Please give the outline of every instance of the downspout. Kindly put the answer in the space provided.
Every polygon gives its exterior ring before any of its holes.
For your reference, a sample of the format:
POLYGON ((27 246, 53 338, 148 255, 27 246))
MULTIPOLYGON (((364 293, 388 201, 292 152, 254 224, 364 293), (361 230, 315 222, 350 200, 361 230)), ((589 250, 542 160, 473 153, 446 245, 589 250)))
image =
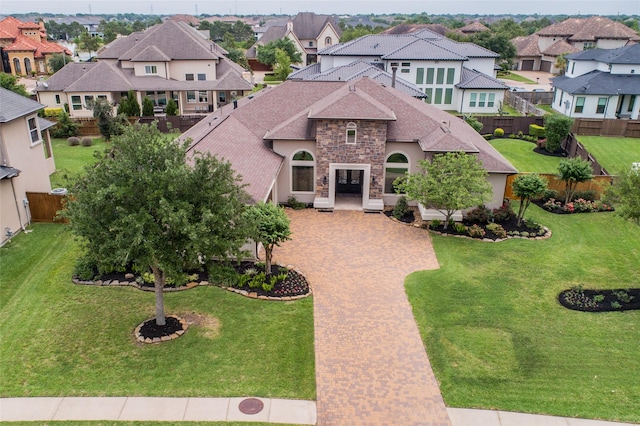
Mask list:
POLYGON ((467 89, 463 89, 462 92, 461 104, 460 109, 460 113, 464 115, 464 98, 466 90, 467 89))
POLYGON ((10 179, 11 183, 12 190, 19 221, 20 226, 23 231, 27 230, 26 229, 25 225, 23 223, 20 213, 17 196, 15 190, 14 184, 13 183, 13 179, 10 179))

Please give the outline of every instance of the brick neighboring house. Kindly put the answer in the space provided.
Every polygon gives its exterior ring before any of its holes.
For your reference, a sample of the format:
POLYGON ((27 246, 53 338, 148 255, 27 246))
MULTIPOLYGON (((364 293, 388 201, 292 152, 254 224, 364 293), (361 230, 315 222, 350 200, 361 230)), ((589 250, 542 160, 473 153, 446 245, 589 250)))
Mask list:
POLYGON ((566 56, 568 63, 566 75, 552 79, 554 90, 553 108, 567 116, 583 118, 605 118, 612 119, 616 118, 637 120, 639 118, 640 102, 640 44, 635 44, 616 49, 591 49, 566 56))
POLYGON ((88 107, 92 100, 102 98, 114 104, 120 103, 129 90, 133 90, 140 106, 145 96, 151 99, 157 111, 163 111, 169 98, 173 98, 178 104, 180 114, 209 113, 250 91, 253 86, 244 77, 250 78, 243 68, 226 57, 226 51, 205 37, 202 33, 182 22, 168 20, 163 23, 115 40, 98 53, 97 62, 68 64, 35 89, 39 101, 49 107, 62 107, 67 103, 71 117, 90 117, 93 113, 88 107))
POLYGON ((30 213, 25 192, 50 192, 51 188, 49 176, 55 171, 55 166, 48 129, 54 124, 37 116, 37 112, 45 106, 30 99, 0 87, 0 218, 1 246, 13 235, 30 223, 30 213))
POLYGON ((508 87, 496 78, 495 61, 498 54, 472 43, 457 42, 427 29, 423 29, 407 34, 385 34, 367 35, 351 41, 331 46, 319 51, 321 73, 360 61, 374 65, 398 78, 416 86, 427 95, 427 102, 443 110, 449 110, 461 113, 496 113, 508 87))
POLYGON ((544 28, 529 36, 517 37, 511 40, 517 51, 517 70, 542 71, 558 74, 560 70, 555 65, 557 57, 563 54, 570 54, 593 48, 612 49, 640 42, 640 35, 623 24, 601 16, 595 16, 587 18, 571 18, 544 28))
POLYGON ((263 46, 272 41, 287 38, 293 42, 302 58, 302 63, 293 65, 309 65, 317 62, 317 54, 319 49, 338 43, 341 35, 342 31, 336 20, 333 16, 325 15, 320 15, 310 12, 301 12, 292 20, 288 20, 285 25, 274 25, 269 27, 262 35, 259 39, 246 53, 248 61, 252 70, 257 71, 271 71, 271 68, 257 61, 257 50, 259 46, 263 46))
POLYGON ((53 42, 47 40, 46 30, 43 23, 22 22, 10 16, 0 21, 0 56, 2 60, 2 71, 15 75, 45 74, 50 72, 48 61, 56 54, 63 54, 72 55, 71 51, 53 42))
MULTIPOLYGON (((302 81, 287 81, 274 88, 268 88, 239 101, 237 109, 228 106, 210 115, 183 134, 182 138, 192 138, 191 152, 208 152, 231 163, 235 171, 241 175, 253 200, 286 203, 291 195, 301 202, 313 204, 315 208, 334 209, 346 197, 359 199, 363 210, 381 211, 385 205, 394 205, 399 197, 393 189, 393 181, 407 171, 418 172, 418 160, 433 158, 434 154, 451 151, 462 151, 478 157, 488 172, 493 194, 489 207, 502 205, 507 175, 517 173, 516 169, 483 138, 462 120, 410 96, 366 77, 350 82, 302 81)), ((442 218, 442 213, 422 208, 423 218, 442 218)))

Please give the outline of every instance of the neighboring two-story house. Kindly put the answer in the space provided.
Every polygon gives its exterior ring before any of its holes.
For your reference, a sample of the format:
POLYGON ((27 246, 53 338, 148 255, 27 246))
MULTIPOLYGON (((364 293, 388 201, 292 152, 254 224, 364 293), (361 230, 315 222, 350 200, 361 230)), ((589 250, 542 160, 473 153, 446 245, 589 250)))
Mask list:
POLYGON ((517 37, 511 40, 517 51, 517 69, 527 71, 543 71, 557 74, 560 70, 554 66, 559 55, 570 54, 593 48, 608 49, 613 49, 640 42, 640 35, 636 32, 623 24, 604 17, 594 16, 586 18, 571 18, 544 28, 529 36, 517 37))
POLYGON ((427 102, 442 110, 448 110, 471 114, 476 113, 496 113, 503 99, 505 90, 509 87, 495 78, 496 72, 495 60, 500 55, 472 43, 462 43, 454 41, 427 29, 407 34, 394 35, 390 34, 369 35, 347 42, 328 47, 318 52, 320 59, 321 72, 351 64, 357 61, 363 61, 374 65, 398 78, 415 85, 427 95, 427 102))
POLYGON ((567 116, 582 118, 629 118, 635 120, 639 119, 640 101, 640 65, 640 44, 635 44, 615 49, 592 49, 566 56, 568 61, 565 75, 552 79, 554 90, 553 108, 567 116))
POLYGON ((67 103, 71 117, 87 117, 93 115, 89 107, 92 101, 99 97, 117 105, 129 90, 133 90, 140 105, 145 96, 151 99, 157 109, 161 112, 171 97, 177 102, 180 114, 208 113, 251 90, 253 86, 244 78, 245 70, 225 56, 227 52, 197 30, 182 22, 168 20, 149 29, 116 39, 99 52, 96 62, 68 64, 36 89, 39 101, 49 107, 62 107, 67 103))
POLYGON ((2 71, 15 75, 45 74, 50 72, 48 61, 56 54, 63 54, 72 55, 69 50, 57 44, 47 40, 46 30, 43 23, 22 22, 11 16, 0 21, 0 56, 2 60, 2 71))
POLYGON ((2 245, 14 234, 22 230, 30 221, 30 212, 26 192, 51 192, 49 175, 55 172, 55 168, 48 128, 54 124, 38 117, 37 112, 45 106, 30 99, 0 87, 0 240, 2 245))
MULTIPOLYGON (((274 88, 268 88, 240 100, 236 109, 228 106, 208 116, 181 136, 192 140, 190 151, 211 153, 229 162, 241 178, 254 202, 270 200, 285 204, 290 196, 321 209, 339 209, 346 199, 355 200, 363 211, 382 211, 385 205, 394 205, 399 197, 393 186, 394 180, 408 172, 417 172, 419 160, 430 159, 439 152, 460 151, 477 157, 488 172, 493 194, 488 206, 497 207, 502 205, 507 175, 517 173, 516 169, 479 134, 462 120, 422 101, 364 76, 354 81, 287 81, 274 88)), ((420 207, 424 219, 442 218, 442 213, 420 207)))
POLYGON ((298 51, 301 55, 302 63, 293 65, 309 65, 317 62, 317 56, 318 50, 338 43, 341 35, 342 31, 336 20, 333 16, 325 15, 320 15, 310 12, 301 12, 293 20, 289 20, 285 25, 275 25, 271 26, 263 33, 259 39, 246 53, 251 69, 255 71, 271 71, 270 67, 260 63, 257 60, 257 50, 259 46, 263 46, 272 41, 280 39, 287 38, 291 40, 298 51))

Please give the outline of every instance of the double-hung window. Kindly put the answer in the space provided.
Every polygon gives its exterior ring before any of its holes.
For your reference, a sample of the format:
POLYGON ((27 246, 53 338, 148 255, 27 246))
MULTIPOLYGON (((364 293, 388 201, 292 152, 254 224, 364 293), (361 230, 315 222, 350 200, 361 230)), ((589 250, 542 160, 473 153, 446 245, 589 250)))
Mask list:
POLYGON ((605 111, 607 102, 607 98, 605 97, 599 97, 598 100, 596 111, 597 114, 603 114, 605 111))
POLYGON ((145 74, 157 74, 157 66, 155 65, 145 65, 145 74))
POLYGON ((585 97, 577 97, 576 100, 574 111, 574 113, 582 113, 584 108, 585 101, 585 97))
POLYGON ((35 144, 41 140, 40 133, 37 122, 37 118, 35 117, 30 117, 32 118, 28 118, 27 122, 29 130, 30 136, 31 144, 35 144))

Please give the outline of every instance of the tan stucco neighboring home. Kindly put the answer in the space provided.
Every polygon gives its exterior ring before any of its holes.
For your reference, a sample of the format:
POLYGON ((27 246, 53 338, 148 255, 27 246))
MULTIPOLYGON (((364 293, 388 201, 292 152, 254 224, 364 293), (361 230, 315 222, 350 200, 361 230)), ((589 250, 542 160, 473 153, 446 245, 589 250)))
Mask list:
POLYGON ((93 114, 89 107, 93 99, 102 98, 114 104, 120 103, 129 90, 133 90, 140 106, 145 96, 150 98, 158 112, 162 112, 171 97, 177 102, 180 114, 200 114, 209 113, 243 95, 253 89, 248 72, 225 56, 227 52, 218 45, 204 37, 201 32, 183 22, 169 20, 150 28, 115 40, 100 51, 95 62, 68 64, 35 89, 39 101, 49 107, 64 107, 67 103, 71 117, 89 117, 93 114))
MULTIPOLYGON (((481 136, 462 120, 397 90, 366 77, 350 81, 287 81, 274 88, 268 88, 239 101, 236 110, 230 105, 208 116, 181 136, 192 140, 190 151, 211 153, 231 163, 235 171, 240 174, 253 201, 270 201, 286 203, 290 196, 319 209, 335 209, 344 198, 356 199, 363 211, 380 211, 387 205, 395 205, 399 195, 394 192, 393 181, 406 172, 417 172, 419 160, 432 158, 434 154, 452 151, 463 151, 478 158, 488 172, 493 194, 488 206, 497 207, 502 205, 507 175, 517 173, 516 169, 481 136)), ((434 210, 420 208, 424 219, 442 218, 442 214, 434 210)))
POLYGON ((55 171, 55 167, 48 128, 54 124, 38 117, 37 112, 45 106, 30 99, 0 87, 0 237, 1 245, 8 241, 12 235, 25 229, 30 221, 30 212, 26 192, 50 192, 51 188, 49 176, 55 171))
POLYGON ((0 21, 0 55, 4 59, 6 54, 8 67, 3 66, 3 71, 15 75, 45 74, 50 72, 48 61, 56 54, 64 54, 71 55, 71 51, 53 42, 47 40, 46 30, 43 23, 22 22, 10 16, 0 21))
POLYGON ((263 46, 272 41, 287 38, 292 41, 301 55, 303 63, 293 65, 309 65, 317 62, 317 52, 321 49, 339 42, 342 31, 336 20, 333 16, 325 15, 320 15, 310 12, 301 12, 283 25, 272 25, 264 32, 260 38, 246 53, 247 58, 252 70, 257 71, 271 71, 270 67, 264 65, 257 61, 257 51, 259 46, 263 46))
POLYGON ((517 51, 517 69, 528 71, 544 71, 556 74, 560 71, 554 66, 557 57, 563 54, 570 54, 594 48, 613 49, 640 42, 640 35, 636 32, 623 24, 604 17, 594 16, 586 18, 570 18, 542 29, 529 36, 517 37, 511 40, 517 51))

